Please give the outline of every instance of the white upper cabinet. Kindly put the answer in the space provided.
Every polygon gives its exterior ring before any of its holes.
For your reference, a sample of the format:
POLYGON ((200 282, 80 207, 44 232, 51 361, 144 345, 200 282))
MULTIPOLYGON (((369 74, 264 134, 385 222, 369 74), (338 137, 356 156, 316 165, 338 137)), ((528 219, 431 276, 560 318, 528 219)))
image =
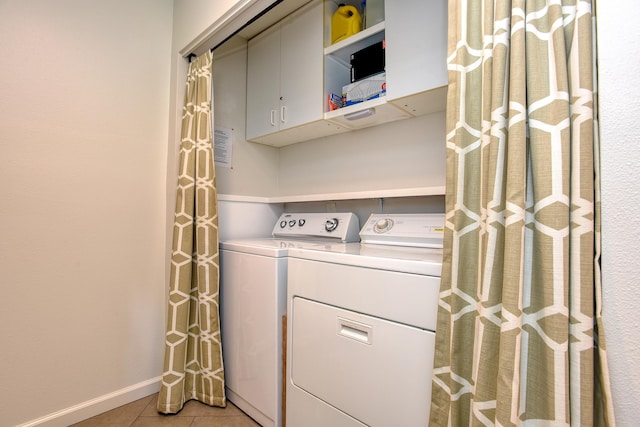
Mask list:
MULTIPOLYGON (((325 118, 349 128, 356 129, 444 110, 446 105, 447 70, 446 65, 447 37, 447 0, 384 0, 384 20, 332 45, 329 39, 330 26, 325 25, 325 89, 329 92, 341 91, 341 87, 351 82, 351 55, 384 39, 386 94, 380 97, 325 113, 325 118)), ((325 21, 330 20, 339 3, 333 0, 325 0, 325 21)), ((360 1, 353 0, 347 3, 359 9, 360 1)))
POLYGON ((280 26, 276 25, 257 36, 248 43, 247 94, 247 114, 246 137, 249 140, 280 130, 280 75, 280 45, 281 35, 280 26))
POLYGON ((263 32, 248 42, 247 95, 247 113, 246 136, 247 140, 275 146, 281 146, 345 130, 340 127, 324 121, 323 70, 323 34, 322 1, 315 0, 263 32))
POLYGON ((444 110, 446 102, 446 87, 448 83, 446 62, 447 48, 447 0, 385 0, 386 51, 387 99, 416 116, 444 110))
POLYGON ((360 10, 362 0, 312 0, 311 2, 252 39, 248 43, 247 100, 246 140, 276 146, 282 146, 333 134, 445 110, 447 79, 446 55, 447 49, 447 0, 370 0, 370 4, 380 5, 376 22, 333 44, 331 40, 332 17, 340 4, 344 3, 360 10), (327 99, 330 93, 342 97, 344 87, 352 83, 351 55, 375 44, 383 45, 385 93, 373 99, 331 110, 327 99))
POLYGON ((280 117, 283 129, 300 125, 321 118, 322 104, 322 58, 317 51, 322 48, 321 40, 322 24, 319 20, 321 6, 317 3, 304 13, 283 21, 281 28, 281 68, 280 72, 281 80, 281 112, 280 117))

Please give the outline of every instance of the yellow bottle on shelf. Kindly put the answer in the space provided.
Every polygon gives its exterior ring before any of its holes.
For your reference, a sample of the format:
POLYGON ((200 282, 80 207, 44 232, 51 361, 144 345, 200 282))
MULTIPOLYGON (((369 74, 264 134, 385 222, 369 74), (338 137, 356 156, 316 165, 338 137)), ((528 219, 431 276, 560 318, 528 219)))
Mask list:
POLYGON ((354 6, 341 4, 333 15, 332 19, 331 34, 331 43, 335 43, 344 39, 358 32, 362 29, 362 18, 359 12, 354 6))

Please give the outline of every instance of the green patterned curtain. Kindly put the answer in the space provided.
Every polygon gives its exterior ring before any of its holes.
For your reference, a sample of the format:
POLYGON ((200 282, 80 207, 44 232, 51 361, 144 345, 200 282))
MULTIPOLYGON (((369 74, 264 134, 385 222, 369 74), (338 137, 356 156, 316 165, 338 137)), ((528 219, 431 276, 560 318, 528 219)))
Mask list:
POLYGON ((182 120, 180 158, 172 253, 164 370, 157 408, 161 413, 175 413, 181 410, 186 401, 194 399, 213 406, 225 406, 224 376, 219 319, 219 270, 217 201, 212 140, 211 117, 212 53, 208 52, 193 60, 189 66, 182 120))
POLYGON ((430 425, 435 426, 505 426, 528 425, 561 426, 614 425, 610 393, 601 310, 599 235, 598 137, 595 92, 594 11, 592 1, 568 0, 449 0, 449 17, 446 226, 443 272, 438 317, 430 425))

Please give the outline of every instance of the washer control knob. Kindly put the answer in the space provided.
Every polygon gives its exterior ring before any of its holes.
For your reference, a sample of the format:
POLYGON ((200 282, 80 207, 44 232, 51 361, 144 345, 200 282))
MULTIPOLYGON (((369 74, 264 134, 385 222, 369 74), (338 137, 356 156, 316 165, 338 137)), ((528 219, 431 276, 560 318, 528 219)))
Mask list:
POLYGON ((325 229, 327 232, 331 232, 335 230, 338 226, 339 222, 338 218, 331 218, 333 219, 328 219, 325 223, 325 229))
POLYGON ((389 218, 385 218, 377 221, 374 225, 374 232, 379 233, 383 233, 388 231, 392 228, 393 224, 393 220, 389 218))
POLYGON ((296 220, 289 220, 289 223, 288 223, 290 227, 291 227, 295 226, 296 222, 296 220))
POLYGON ((280 225, 281 228, 285 228, 287 224, 287 221, 283 220, 284 221, 281 221, 279 225, 280 225))
POLYGON ((301 227, 305 225, 306 221, 305 219, 299 219, 298 221, 298 225, 301 227))

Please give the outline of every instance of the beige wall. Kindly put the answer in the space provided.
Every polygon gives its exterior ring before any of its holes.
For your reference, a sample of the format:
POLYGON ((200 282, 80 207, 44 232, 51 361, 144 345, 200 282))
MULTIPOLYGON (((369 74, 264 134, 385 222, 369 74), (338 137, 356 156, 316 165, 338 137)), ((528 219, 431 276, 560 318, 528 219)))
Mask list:
POLYGON ((0 246, 0 426, 12 426, 65 410, 79 414, 88 414, 75 406, 97 399, 87 406, 95 409, 149 392, 150 381, 157 390, 157 379, 162 369, 165 309, 165 206, 172 16, 172 0, 113 0, 93 3, 80 0, 5 0, 0 3, 0 246))

